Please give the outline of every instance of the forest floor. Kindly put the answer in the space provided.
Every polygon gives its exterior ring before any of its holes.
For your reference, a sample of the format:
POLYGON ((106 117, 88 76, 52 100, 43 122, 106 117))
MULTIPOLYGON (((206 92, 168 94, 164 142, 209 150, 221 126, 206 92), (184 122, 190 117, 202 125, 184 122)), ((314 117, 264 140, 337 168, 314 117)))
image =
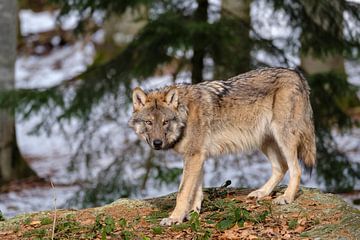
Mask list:
POLYGON ((138 200, 120 199, 108 205, 102 207, 79 210, 56 210, 20 215, 0 222, 0 239, 145 239, 297 239, 312 239, 320 237, 322 239, 356 239, 360 234, 360 210, 352 208, 338 196, 331 194, 325 194, 315 189, 301 188, 299 194, 294 203, 280 206, 272 204, 272 199, 284 191, 284 187, 278 187, 272 196, 260 201, 250 200, 245 197, 252 189, 218 188, 206 189, 202 210, 200 214, 194 213, 190 214, 190 220, 181 224, 165 227, 158 225, 161 219, 168 216, 175 203, 175 193, 162 197, 145 200, 138 200))

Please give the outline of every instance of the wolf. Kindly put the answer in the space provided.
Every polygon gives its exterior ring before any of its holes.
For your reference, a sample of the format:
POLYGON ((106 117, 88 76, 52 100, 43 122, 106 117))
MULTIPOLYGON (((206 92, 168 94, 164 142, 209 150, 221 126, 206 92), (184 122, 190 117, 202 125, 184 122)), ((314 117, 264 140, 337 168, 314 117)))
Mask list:
POLYGON ((262 187, 250 193, 247 197, 259 199, 269 195, 289 170, 290 180, 287 188, 283 194, 274 199, 274 204, 287 204, 293 202, 299 186, 301 175, 299 160, 303 161, 304 165, 310 169, 316 164, 316 150, 313 119, 313 114, 309 98, 310 89, 304 77, 297 71, 284 68, 263 68, 244 73, 226 80, 206 81, 194 85, 186 84, 179 84, 149 91, 145 91, 138 87, 133 90, 133 113, 129 121, 129 126, 155 150, 173 149, 183 156, 183 173, 176 201, 175 208, 169 217, 161 220, 160 225, 169 225, 183 222, 191 211, 200 211, 203 194, 202 190, 204 161, 208 157, 214 157, 224 154, 243 152, 258 149, 262 151, 271 163, 272 169, 272 174, 270 178, 262 187))

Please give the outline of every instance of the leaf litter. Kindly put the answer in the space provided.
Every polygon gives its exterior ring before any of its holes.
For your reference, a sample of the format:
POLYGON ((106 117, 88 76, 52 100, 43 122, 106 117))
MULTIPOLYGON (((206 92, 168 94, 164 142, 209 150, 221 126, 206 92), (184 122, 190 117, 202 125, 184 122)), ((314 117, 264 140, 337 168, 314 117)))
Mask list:
MULTIPOLYGON (((276 196, 267 197, 259 201, 246 199, 246 195, 251 191, 247 189, 241 189, 227 188, 222 190, 221 194, 215 189, 206 189, 202 210, 200 214, 194 212, 190 214, 189 221, 169 227, 165 227, 158 225, 161 219, 168 216, 175 203, 175 194, 164 197, 141 201, 137 200, 119 201, 103 207, 78 210, 59 210, 55 230, 54 239, 187 239, 311 239, 322 229, 323 234, 336 234, 352 238, 352 231, 346 228, 341 228, 345 214, 344 210, 355 211, 354 214, 359 214, 358 210, 346 207, 346 203, 334 196, 334 202, 331 197, 314 190, 303 189, 294 203, 282 206, 275 205, 271 202, 276 196), (338 230, 335 233, 331 232, 333 228, 338 230), (340 201, 345 204, 341 206, 340 201), (327 196, 321 199, 322 195, 327 196)), ((0 239, 51 239, 51 221, 55 213, 51 211, 18 217, 0 222, 0 239)))

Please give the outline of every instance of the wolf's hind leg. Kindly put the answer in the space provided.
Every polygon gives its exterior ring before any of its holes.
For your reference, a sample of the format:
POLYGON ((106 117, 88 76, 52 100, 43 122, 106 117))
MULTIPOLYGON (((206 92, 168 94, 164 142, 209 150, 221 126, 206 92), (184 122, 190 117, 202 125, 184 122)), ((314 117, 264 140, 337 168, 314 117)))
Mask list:
POLYGON ((273 131, 274 137, 286 161, 289 171, 290 178, 288 186, 283 195, 277 197, 274 201, 274 203, 279 204, 285 204, 293 202, 299 186, 301 177, 301 168, 299 164, 297 153, 298 140, 296 136, 296 131, 292 131, 284 127, 279 129, 275 124, 273 131))
POLYGON ((272 140, 265 141, 261 148, 262 151, 267 157, 271 163, 272 169, 272 174, 269 180, 260 188, 259 189, 252 192, 248 195, 249 198, 253 198, 260 199, 269 195, 278 184, 283 178, 288 168, 286 163, 277 144, 271 139, 272 140))

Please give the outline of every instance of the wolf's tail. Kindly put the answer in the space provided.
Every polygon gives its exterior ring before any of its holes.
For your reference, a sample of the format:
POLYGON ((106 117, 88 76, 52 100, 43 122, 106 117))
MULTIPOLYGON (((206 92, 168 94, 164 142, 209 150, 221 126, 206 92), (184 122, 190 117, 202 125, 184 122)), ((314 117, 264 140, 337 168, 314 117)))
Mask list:
POLYGON ((303 132, 300 139, 300 143, 298 147, 298 158, 302 160, 307 168, 310 169, 316 165, 316 148, 315 135, 313 129, 313 127, 311 127, 304 132, 303 132))
POLYGON ((313 116, 313 112, 311 106, 309 97, 310 93, 310 89, 307 82, 303 76, 299 71, 298 74, 301 79, 304 86, 307 90, 306 96, 304 96, 305 110, 304 121, 302 126, 300 138, 300 142, 298 148, 298 158, 303 161, 306 167, 311 170, 316 164, 316 144, 314 127, 313 116))

